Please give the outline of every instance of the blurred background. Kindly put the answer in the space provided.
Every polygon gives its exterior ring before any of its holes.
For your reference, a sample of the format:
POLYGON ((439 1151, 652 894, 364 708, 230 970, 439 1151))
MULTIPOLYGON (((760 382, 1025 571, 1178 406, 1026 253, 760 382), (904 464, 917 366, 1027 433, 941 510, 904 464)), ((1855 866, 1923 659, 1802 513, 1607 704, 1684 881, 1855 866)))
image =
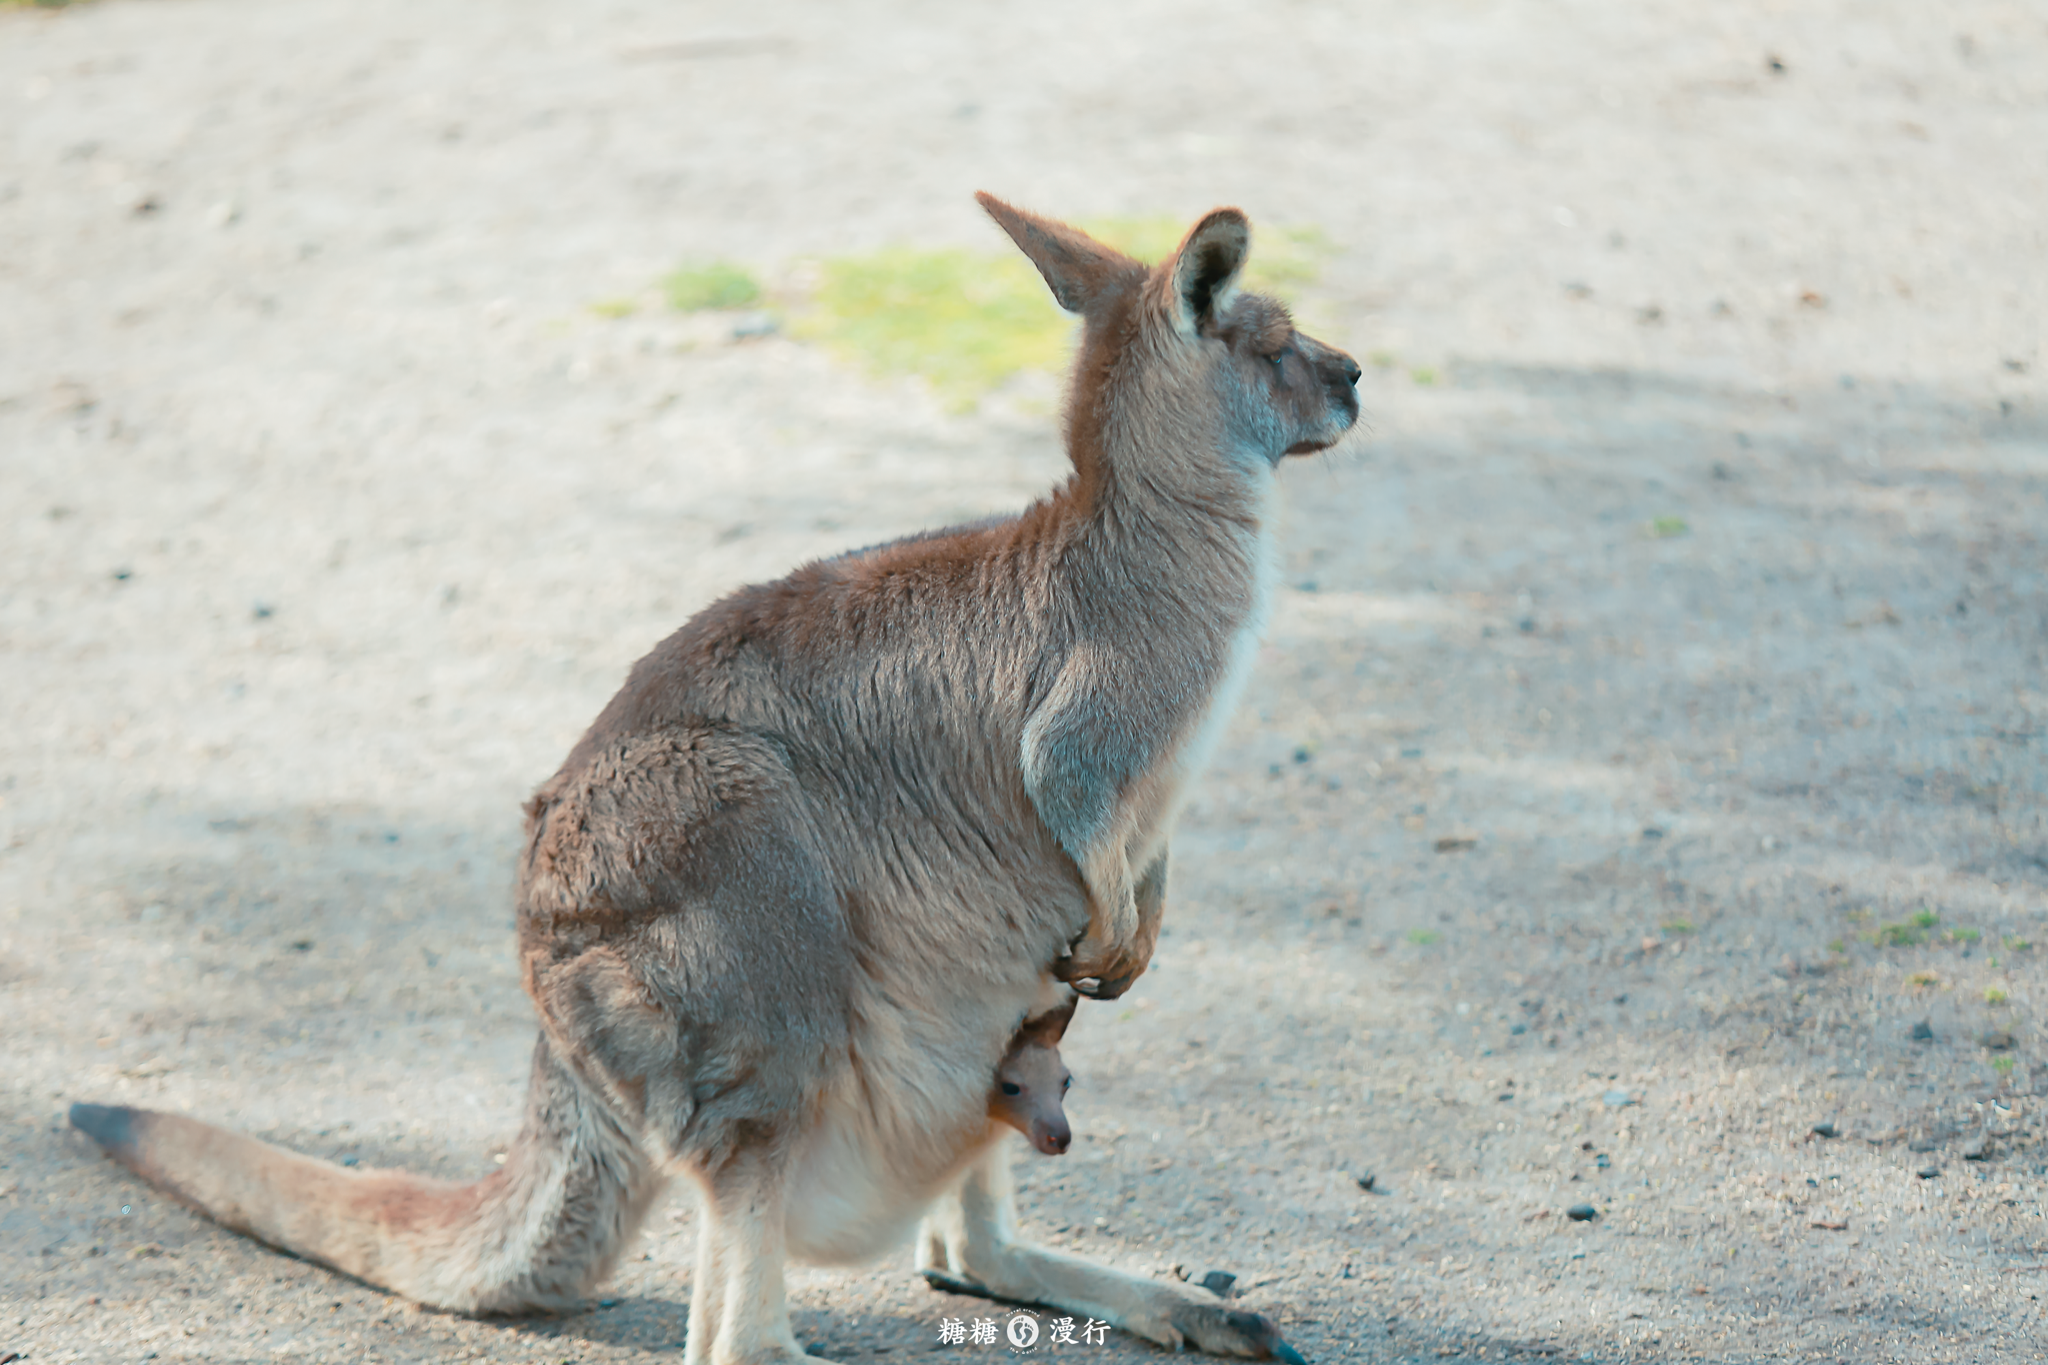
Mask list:
MULTIPOLYGON (((0 1348, 37 1360, 643 1360, 672 1355, 688 1308, 691 1209, 679 1198, 589 1314, 507 1324, 430 1315, 202 1224, 118 1173, 61 1122, 72 1098, 191 1111, 321 1155, 471 1175, 514 1130, 532 1027, 508 940, 518 812, 642 652, 719 593, 850 546, 1020 506, 1062 476, 1056 424, 1069 325, 970 197, 983 188, 1154 258, 1218 203, 1252 215, 1256 282, 1366 366, 1362 429, 1334 453, 1288 466, 1287 587, 1243 712, 1183 828, 1156 973, 1070 1032, 1076 1152, 1018 1165, 1029 1234, 1161 1275, 1221 1269, 1314 1360, 2042 1360, 2048 859, 2043 313, 2048 313, 2048 16, 2031 3, 791 5, 103 1, 0 7, 0 1348)), ((836 1360, 936 1348, 938 1320, 978 1306, 926 1292, 901 1257, 866 1271, 793 1274, 799 1337, 836 1360)), ((1113 1337, 1103 1360, 1156 1354, 1113 1337)))

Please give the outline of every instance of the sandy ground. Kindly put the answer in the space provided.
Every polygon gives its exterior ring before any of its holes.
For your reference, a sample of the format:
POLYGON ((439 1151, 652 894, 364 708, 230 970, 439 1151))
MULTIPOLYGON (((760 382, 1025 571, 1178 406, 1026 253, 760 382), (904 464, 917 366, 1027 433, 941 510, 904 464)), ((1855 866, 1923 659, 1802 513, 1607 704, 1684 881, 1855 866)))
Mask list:
MULTIPOLYGON (((1248 702, 1179 839, 1170 925, 1152 976, 1069 1034, 1077 1151, 1019 1163, 1031 1232, 1141 1270, 1226 1268, 1313 1360, 2020 1362, 2048 1359, 2048 683, 2048 352, 2048 20, 2034 4, 873 5, 134 1, 0 16, 0 1353, 52 1361, 647 1361, 675 1353, 689 1302, 689 1207, 669 1207, 590 1313, 509 1323, 435 1315, 224 1233, 151 1195, 61 1123, 73 1098, 188 1110, 314 1152, 461 1175, 486 1169, 514 1128, 531 1029, 507 936, 516 813, 642 651, 721 590, 846 546, 1023 503, 1061 468, 1042 381, 950 416, 916 382, 874 382, 795 340, 732 341, 726 321, 590 312, 685 259, 736 258, 763 270, 896 241, 997 248, 968 195, 984 186, 1059 215, 1196 214, 1219 201, 1327 233, 1340 250, 1300 303, 1321 334, 1367 357, 1369 433, 1290 470, 1289 584, 1248 702)), ((798 1336, 841 1360, 939 1350, 939 1320, 995 1310, 926 1292, 902 1254, 866 1272, 794 1272, 798 1336)), ((1083 1359, 1150 1361, 1152 1347, 1115 1337, 1083 1359)))

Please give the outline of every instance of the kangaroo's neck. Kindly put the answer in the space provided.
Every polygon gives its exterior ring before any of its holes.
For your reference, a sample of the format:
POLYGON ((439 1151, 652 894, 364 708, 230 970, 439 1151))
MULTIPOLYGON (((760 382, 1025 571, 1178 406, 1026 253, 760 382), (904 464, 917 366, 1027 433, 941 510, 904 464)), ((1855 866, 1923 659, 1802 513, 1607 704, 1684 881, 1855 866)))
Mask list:
POLYGON ((1280 498, 1274 473, 1265 460, 1206 448, 1191 441, 1175 448, 1075 450, 1076 473, 1064 493, 1069 530, 1065 556, 1082 592, 1105 591, 1111 601, 1164 593, 1188 607, 1205 611, 1226 629, 1255 604, 1269 573, 1280 498))

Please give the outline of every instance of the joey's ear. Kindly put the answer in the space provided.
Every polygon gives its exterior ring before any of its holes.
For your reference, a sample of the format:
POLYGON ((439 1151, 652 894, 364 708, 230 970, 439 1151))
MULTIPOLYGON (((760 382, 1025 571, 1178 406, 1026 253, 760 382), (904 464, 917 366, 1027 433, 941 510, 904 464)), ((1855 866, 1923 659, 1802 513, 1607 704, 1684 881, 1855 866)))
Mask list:
POLYGON ((976 199, 1040 271, 1058 304, 1069 312, 1084 313, 1116 283, 1143 274, 1144 266, 1074 228, 1015 207, 985 192, 977 192, 976 199))
POLYGON ((1184 332, 1194 333, 1228 307, 1249 252, 1250 224, 1245 214, 1237 208, 1219 208, 1210 212, 1192 229, 1177 252, 1171 268, 1177 321, 1184 332))
POLYGON ((1057 1046, 1073 1016, 1080 1000, 1077 994, 1063 1005, 1027 1022, 1026 1028, 1033 1038, 1046 1046, 1057 1046))

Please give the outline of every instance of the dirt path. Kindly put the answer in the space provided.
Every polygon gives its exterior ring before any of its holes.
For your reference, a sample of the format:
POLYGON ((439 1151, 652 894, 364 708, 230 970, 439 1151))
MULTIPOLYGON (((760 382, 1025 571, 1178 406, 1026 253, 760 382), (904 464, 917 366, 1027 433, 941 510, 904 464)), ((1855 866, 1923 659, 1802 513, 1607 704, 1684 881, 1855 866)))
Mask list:
MULTIPOLYGON (((593 315, 685 259, 733 258, 763 271, 894 241, 996 248, 968 193, 983 186, 1058 215, 1181 215, 1236 201, 1262 222, 1318 226, 1339 249, 1300 302, 1321 333, 1368 356, 1371 433, 1287 475, 1295 507, 1285 599, 1250 700, 1176 847, 1175 894, 1156 974, 1070 1033, 1077 1152, 1020 1166, 1032 1230, 1134 1267, 1228 1268, 1313 1360, 2002 1361, 2048 1360, 2048 767, 2048 407, 2048 20, 2028 4, 1390 5, 879 7, 187 2, 0 11, 0 1348, 34 1361, 634 1361, 667 1358, 684 1332, 690 1211, 668 1210, 592 1313, 510 1324, 433 1315, 217 1231, 120 1176, 60 1122, 74 1097, 190 1110, 312 1151, 463 1175, 485 1168, 513 1128, 531 1029, 506 934, 516 813, 639 654, 715 593, 820 553, 1024 502, 1060 469, 1042 384, 951 416, 914 383, 870 381, 810 345, 661 313, 593 315)), ((903 1255, 866 1273, 795 1275, 798 1333, 840 1360, 937 1349, 939 1319, 992 1311, 922 1290, 903 1255)), ((1155 1359, 1118 1338, 1086 1359, 1155 1359)))

